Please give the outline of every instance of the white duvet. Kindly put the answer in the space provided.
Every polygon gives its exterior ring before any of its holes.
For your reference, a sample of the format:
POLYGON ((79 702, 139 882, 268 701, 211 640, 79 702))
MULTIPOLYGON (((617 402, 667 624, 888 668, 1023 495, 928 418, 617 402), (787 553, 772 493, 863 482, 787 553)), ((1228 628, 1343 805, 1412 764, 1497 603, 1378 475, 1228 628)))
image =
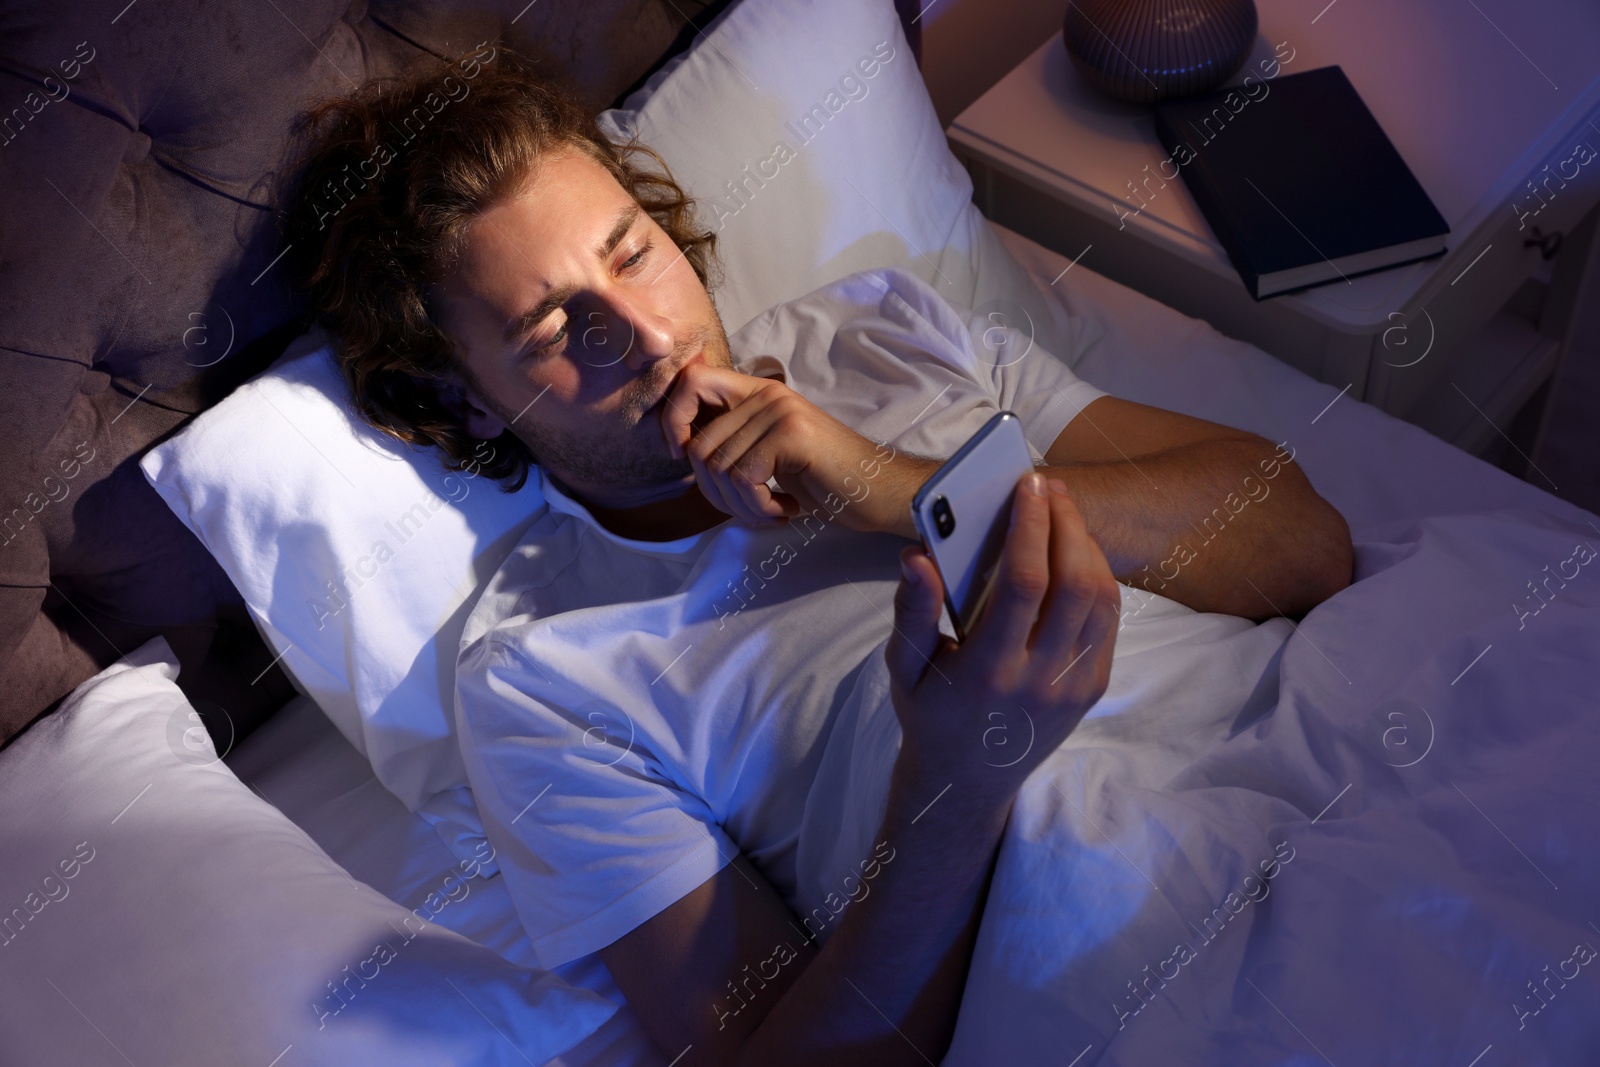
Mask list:
MULTIPOLYGON (((1357 537, 1357 582, 1295 624, 1207 615, 1127 589, 1110 687, 1090 716, 1019 792, 999 858, 947 1064, 1339 1064, 1600 1064, 1600 837, 1600 531, 1534 511, 1504 510, 1391 523, 1357 537)), ((830 750, 800 845, 802 900, 813 900, 870 850, 899 730, 886 704, 830 750)), ((994 763, 1028 735, 1021 723, 989 739, 994 763)))

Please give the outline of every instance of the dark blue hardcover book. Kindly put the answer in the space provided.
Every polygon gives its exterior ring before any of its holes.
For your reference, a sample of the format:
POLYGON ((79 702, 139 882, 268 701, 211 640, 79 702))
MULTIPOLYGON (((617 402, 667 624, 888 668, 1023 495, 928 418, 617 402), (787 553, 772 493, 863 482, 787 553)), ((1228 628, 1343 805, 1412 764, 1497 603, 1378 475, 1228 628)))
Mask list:
POLYGON ((1445 250, 1449 226, 1340 68, 1331 66, 1155 105, 1155 127, 1171 162, 1162 166, 1165 175, 1175 166, 1255 299, 1346 279, 1437 255, 1445 250))

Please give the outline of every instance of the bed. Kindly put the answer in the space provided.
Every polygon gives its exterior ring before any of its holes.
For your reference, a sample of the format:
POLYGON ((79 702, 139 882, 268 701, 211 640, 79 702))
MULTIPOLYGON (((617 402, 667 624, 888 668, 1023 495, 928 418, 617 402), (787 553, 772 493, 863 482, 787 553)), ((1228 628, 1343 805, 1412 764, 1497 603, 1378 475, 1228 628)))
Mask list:
MULTIPOLYGON (((914 73, 872 49, 910 47, 890 4, 741 2, 610 113, 608 130, 656 143, 692 194, 720 200, 730 272, 717 303, 730 332, 771 304, 858 269, 893 265, 916 271, 982 324, 997 323, 1108 392, 1250 430, 1283 443, 1352 527, 1359 581, 1297 622, 1201 618, 1125 588, 1123 632, 1108 698, 1023 790, 1001 856, 947 1064, 1579 1063, 1600 1058, 1588 963, 1600 942, 1600 856, 1592 768, 1600 758, 1600 583, 1585 572, 1600 538, 1599 519, 979 216, 914 73), (820 105, 827 117, 792 162, 767 170, 774 131, 820 105), (806 43, 808 70, 784 73, 773 40, 806 43), (754 74, 768 93, 729 92, 754 74)), ((324 343, 313 334, 142 459, 142 474, 224 570, 300 691, 223 757, 172 682, 177 658, 157 639, 87 683, 0 755, 0 796, 8 810, 0 904, 23 915, 0 933, 0 1044, 20 1062, 663 1064, 597 959, 540 972, 451 763, 450 670, 464 607, 541 501, 490 494, 366 436, 341 413, 324 343), (358 565, 374 527, 434 500, 407 540, 421 545, 359 591, 306 612, 331 564, 358 565), (374 502, 347 487, 391 482, 374 502), (397 962, 369 952, 375 929, 397 962)), ((856 722, 828 754, 829 801, 807 811, 802 898, 816 900, 873 823, 887 742, 881 723, 856 722)))
MULTIPOLYGON (((1261 352, 1088 271, 1073 269, 1053 289, 1071 313, 1115 327, 1104 345, 1078 366, 1084 375, 1117 395, 1170 405, 1236 425, 1269 429, 1309 423, 1336 394, 1261 352)), ((275 803, 356 877, 404 903, 415 903, 446 874, 454 861, 424 820, 406 811, 310 700, 299 696, 227 758, 233 771, 275 803)), ((1574 538, 1600 541, 1596 518, 1365 405, 1354 404, 1337 420, 1331 412, 1316 424, 1331 423, 1297 455, 1317 485, 1346 515, 1365 564, 1387 544, 1403 543, 1428 516, 1505 514, 1515 523, 1539 515, 1569 523, 1574 538)), ((1585 761, 1598 754, 1591 725, 1574 716, 1559 722, 1574 750, 1556 764, 1550 751, 1518 751, 1507 737, 1477 736, 1487 762, 1514 757, 1530 781, 1501 768, 1509 786, 1493 823, 1486 817, 1469 833, 1484 863, 1503 869, 1516 893, 1526 893, 1537 910, 1555 907, 1555 892, 1536 867, 1555 876, 1578 910, 1567 918, 1572 940, 1600 944, 1600 936, 1583 917, 1584 888, 1596 885, 1594 799, 1586 796, 1585 761), (1521 855, 1495 828, 1525 827, 1524 849, 1557 832, 1556 822, 1540 814, 1553 804, 1575 804, 1565 827, 1565 873, 1521 855), (1571 769, 1571 781, 1550 780, 1560 765, 1571 769)), ((1100 962, 1105 1035, 1097 1042, 1091 1029, 1075 1047, 1053 1032, 1050 1011, 995 1010, 987 1023, 968 1005, 962 1017, 975 1016, 972 1032, 962 1031, 948 1063, 985 1063, 1003 1049, 1006 1063, 1065 1063, 1087 1050, 1080 1063, 1142 1063, 1149 1050, 1095 1057, 1119 1026, 1111 1005, 1160 961, 1154 956, 1117 969, 1100 962), (1023 1015, 1047 1031, 1022 1037, 1015 1028, 1023 1015)), ((1237 1020, 1189 1019, 1164 1031, 1164 1053, 1185 1062, 1248 1063, 1321 1062, 1309 1040, 1297 1048, 1294 1031, 1271 1005, 1287 999, 1274 987, 1255 1004, 1239 1003, 1237 1020), (1265 1043, 1238 1033, 1247 1026, 1261 1028, 1265 1043)), ((1529 996, 1525 983, 1570 956, 1572 948, 1552 929, 1552 953, 1524 975, 1500 977, 1505 995, 1482 1005, 1484 1038, 1472 1048, 1472 1010, 1465 1004, 1442 1002, 1433 1021, 1400 1015, 1403 1029, 1432 1036, 1408 1055, 1397 1049, 1391 1063, 1452 1062, 1465 1050, 1464 1064, 1490 1044, 1510 1045, 1518 1031, 1516 1015, 1499 1002, 1529 996)), ((1427 750, 1450 724, 1407 693, 1421 693, 1392 684, 1374 690, 1379 729, 1362 740, 1385 773, 1419 772, 1440 756, 1427 750)), ((504 890, 489 879, 466 906, 438 920, 516 959, 530 959, 504 890)), ((664 1063, 625 1010, 559 1063, 664 1063)), ((1479 647, 1459 646, 1458 656, 1440 664, 1443 690, 1467 683, 1456 672, 1481 666, 1487 701, 1503 699, 1530 717, 1555 709, 1534 691, 1518 701, 1490 662, 1470 663, 1479 647)), ((1563 706, 1577 714, 1594 706, 1596 622, 1590 621, 1570 633, 1572 651, 1590 650, 1588 671, 1547 680, 1553 695, 1569 684, 1563 706)), ((1569 1034, 1530 1044, 1519 1062, 1583 1062, 1537 1049, 1594 1049, 1598 1036, 1589 1006, 1574 1003, 1569 1034)), ((1043 288, 1058 277, 1069 261, 1010 231, 995 226, 998 236, 1043 288)), ((1340 827, 1352 815, 1323 807, 1356 799, 1338 783, 1305 793, 1302 823, 1340 827)), ((1144 877, 1111 847, 1103 875, 1107 895, 1129 891, 1144 877)), ((1309 900, 1297 921, 1312 929, 1320 916, 1337 935, 1338 898, 1309 900)), ((1498 547, 1533 578, 1555 557, 1516 554, 1516 545, 1502 544, 1498 547)), ((1353 853, 1321 860, 1323 875, 1360 866, 1359 842, 1349 842, 1353 853)), ((585 960, 571 976, 611 995, 603 970, 585 960)), ((1475 529, 1443 530, 1444 545, 1494 533, 1493 520, 1475 529)), ((1496 966, 1466 974, 1467 985, 1489 993, 1496 966)), ((1304 765, 1284 764, 1266 773, 1280 783, 1293 783, 1304 765)), ((1508 642, 1518 625, 1508 598, 1501 618, 1508 642)), ((1327 1026, 1331 1015, 1325 1009, 1295 1023, 1327 1026)), ((1282 871, 1287 876, 1309 866, 1299 851, 1282 871)), ((1362 644, 1362 629, 1343 623, 1352 648, 1362 644)), ((1317 958, 1311 935, 1290 949, 1317 958)), ((1466 939, 1464 916, 1440 916, 1466 939)), ((1348 1045, 1322 1039, 1334 1063, 1348 1045)), ((1392 796, 1381 798, 1366 817, 1380 819, 1392 796)), ((1387 955, 1365 943, 1360 950, 1375 964, 1387 955)), ((1304 832, 1287 832, 1297 850, 1306 848, 1304 832)), ((1338 1004, 1338 988, 1311 991, 1338 1004)), ((984 990, 1003 1002, 1019 990, 984 990)), ((1574 611, 1597 607, 1592 592, 1574 611)), ((1344 683, 1331 670, 1317 684, 1344 683)), ((1212 909, 1194 907, 1193 919, 1201 922, 1212 909)), ((1377 1045, 1364 1035, 1356 1047, 1369 1051, 1377 1045)), ((1268 846, 1260 859, 1282 857, 1268 846)), ((1016 943, 993 951, 1014 954, 1016 943)), ((1321 662, 1318 651, 1297 650, 1321 662)), ((1341 1026, 1347 1039, 1361 1033, 1341 1026)), ((1473 789, 1474 803, 1488 799, 1473 789)))

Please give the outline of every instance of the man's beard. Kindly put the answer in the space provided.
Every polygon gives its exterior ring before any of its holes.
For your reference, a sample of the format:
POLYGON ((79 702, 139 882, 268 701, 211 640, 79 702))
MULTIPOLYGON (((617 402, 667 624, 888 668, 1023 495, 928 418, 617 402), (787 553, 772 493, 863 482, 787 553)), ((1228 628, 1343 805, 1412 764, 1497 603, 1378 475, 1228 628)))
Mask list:
POLYGON ((678 458, 640 438, 635 431, 644 418, 659 419, 659 410, 653 410, 686 360, 699 350, 706 364, 728 370, 732 365, 725 330, 715 310, 711 322, 678 347, 671 359, 654 362, 641 377, 624 386, 615 424, 595 434, 552 429, 535 419, 524 419, 512 429, 529 448, 536 462, 563 482, 627 489, 647 488, 682 481, 694 474, 688 457, 678 458))

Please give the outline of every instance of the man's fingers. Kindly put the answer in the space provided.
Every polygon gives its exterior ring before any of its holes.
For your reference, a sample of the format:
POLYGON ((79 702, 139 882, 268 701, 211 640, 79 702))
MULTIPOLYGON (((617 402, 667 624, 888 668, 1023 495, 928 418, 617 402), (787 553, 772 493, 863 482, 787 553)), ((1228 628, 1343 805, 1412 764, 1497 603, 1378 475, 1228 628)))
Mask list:
POLYGON ((699 401, 691 397, 687 402, 678 398, 676 385, 665 397, 660 416, 662 431, 670 453, 675 458, 683 458, 686 454, 686 448, 692 434, 692 427, 699 411, 699 401))
POLYGON ((703 405, 732 409, 752 394, 771 385, 769 380, 715 367, 696 361, 686 365, 680 370, 663 406, 662 417, 664 436, 675 457, 681 457, 692 435, 693 424, 703 405))
POLYGON ((687 446, 687 454, 698 473, 702 468, 715 485, 716 495, 738 510, 730 512, 745 521, 761 521, 784 517, 786 509, 777 502, 765 482, 775 474, 776 464, 767 436, 780 417, 773 403, 764 402, 759 395, 752 395, 731 411, 718 417, 699 431, 687 446))
POLYGON ((730 466, 724 467, 724 458, 714 455, 704 457, 696 439, 687 454, 701 492, 712 505, 743 522, 760 525, 787 518, 799 510, 799 503, 789 494, 775 493, 766 483, 774 475, 775 465, 769 453, 759 446, 746 453, 730 466))
POLYGON ((892 682, 908 692, 915 688, 926 671, 942 639, 938 626, 943 603, 943 587, 937 569, 918 545, 907 545, 900 553, 902 576, 894 601, 894 629, 889 638, 885 654, 892 682))
POLYGON ((1056 664, 1064 664, 1083 647, 1080 634, 1095 602, 1116 587, 1105 558, 1091 536, 1074 502, 1057 480, 1052 480, 1048 495, 1051 515, 1050 558, 1050 583, 1029 648, 1030 658, 1045 670, 1060 669, 1056 664))
POLYGON ((1036 472, 1021 478, 1013 496, 1010 522, 992 592, 972 635, 973 641, 980 649, 979 657, 997 662, 1014 659, 1024 650, 1049 582, 1048 544, 1050 532, 1050 515, 1044 493, 1044 478, 1036 472))
POLYGON ((799 507, 790 497, 776 497, 766 483, 773 473, 775 461, 759 447, 781 415, 774 402, 761 398, 772 386, 767 380, 692 364, 684 369, 663 407, 664 432, 675 453, 688 457, 702 493, 712 505, 742 522, 759 525, 781 520, 799 507), (711 406, 728 409, 695 430, 695 423, 705 421, 698 415, 711 406))
POLYGON ((1079 636, 1077 647, 1070 660, 1052 665, 1040 664, 1041 670, 1050 672, 1050 677, 1041 677, 1036 681, 1047 690, 1046 700, 1065 702, 1078 713, 1074 726, 1105 693, 1109 684, 1119 619, 1118 602, 1096 597, 1092 604, 1079 636))
POLYGON ((729 470, 742 461, 770 436, 783 416, 782 405, 760 394, 754 394, 725 414, 720 415, 700 429, 694 436, 688 447, 689 451, 697 452, 713 470, 729 470))
POLYGON ((767 479, 772 477, 773 467, 770 458, 757 451, 747 454, 726 476, 733 490, 754 521, 763 522, 787 518, 798 511, 798 502, 789 494, 775 494, 767 484, 767 479))
POLYGON ((1090 613, 1081 635, 1085 648, 1090 650, 1078 667, 1086 668, 1084 677, 1071 681, 1096 702, 1103 695, 1108 686, 1119 622, 1120 596, 1117 602, 1098 600, 1090 613))
MULTIPOLYGON (((697 455, 712 469, 727 469, 760 438, 772 420, 766 413, 765 406, 757 396, 718 414, 697 420, 700 424, 697 429, 691 426, 692 437, 685 446, 686 453, 697 455)), ((701 413, 709 414, 713 409, 703 408, 701 413)))
MULTIPOLYGON (((790 494, 773 492, 764 479, 744 472, 751 468, 747 466, 736 467, 732 472, 709 469, 691 450, 689 457, 698 487, 706 500, 719 510, 744 523, 755 525, 767 525, 786 520, 800 510, 800 503, 790 494)), ((757 470, 763 469, 758 461, 753 467, 757 470)))
POLYGON ((661 414, 664 436, 674 456, 683 457, 692 432, 692 425, 698 413, 703 399, 691 367, 685 367, 680 372, 668 392, 661 414))
POLYGON ((725 498, 720 483, 706 467, 704 463, 691 451, 687 455, 699 489, 708 502, 721 511, 727 514, 737 516, 738 513, 735 502, 725 498))

